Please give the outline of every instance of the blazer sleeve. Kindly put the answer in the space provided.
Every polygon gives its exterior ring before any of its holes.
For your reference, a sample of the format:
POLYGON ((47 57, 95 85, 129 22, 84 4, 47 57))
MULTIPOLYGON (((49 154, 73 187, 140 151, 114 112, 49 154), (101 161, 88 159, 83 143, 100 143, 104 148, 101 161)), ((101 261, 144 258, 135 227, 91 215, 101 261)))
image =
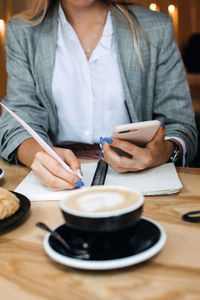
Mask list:
MULTIPOLYGON (((11 24, 15 21, 12 21, 7 24, 7 40, 6 44, 7 60, 7 71, 8 77, 7 90, 7 94, 3 101, 3 103, 11 109, 33 128, 49 145, 53 145, 48 135, 49 125, 49 120, 48 113, 39 101, 36 95, 36 91, 34 77, 34 72, 30 62, 31 60, 29 56, 28 47, 26 44, 26 37, 24 33, 23 25, 19 24, 11 24)), ((31 137, 26 131, 10 114, 3 110, 0 120, 0 141, 1 157, 11 162, 17 162, 15 151, 23 141, 31 137)))
POLYGON ((194 112, 184 66, 182 60, 181 56, 174 37, 173 30, 173 26, 171 18, 167 18, 168 21, 165 27, 162 42, 158 51, 155 87, 154 116, 158 119, 164 119, 166 125, 167 131, 166 135, 169 136, 179 137, 185 142, 187 150, 186 161, 187 163, 193 159, 196 153, 197 147, 197 132, 195 123, 194 112))

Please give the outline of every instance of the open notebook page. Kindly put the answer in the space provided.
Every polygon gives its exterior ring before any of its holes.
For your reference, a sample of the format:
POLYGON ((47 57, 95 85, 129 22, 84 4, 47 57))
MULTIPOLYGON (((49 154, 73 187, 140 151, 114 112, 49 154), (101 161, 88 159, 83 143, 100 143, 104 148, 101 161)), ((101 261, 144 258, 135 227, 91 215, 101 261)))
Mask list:
MULTIPOLYGON (((171 194, 179 192, 182 187, 182 185, 180 181, 175 167, 173 163, 169 163, 164 165, 154 168, 142 171, 138 173, 119 174, 109 167, 105 182, 105 185, 109 185, 124 186, 131 187, 139 190, 145 195, 164 195, 171 194)), ((37 179, 32 170, 18 186, 15 191, 23 194, 33 201, 54 200, 58 200, 62 198, 65 194, 71 191, 64 191, 54 192, 47 188, 42 186, 37 179)), ((82 164, 82 169, 84 176, 83 180, 86 186, 90 186, 95 172, 97 163, 88 163, 86 164, 82 164)))

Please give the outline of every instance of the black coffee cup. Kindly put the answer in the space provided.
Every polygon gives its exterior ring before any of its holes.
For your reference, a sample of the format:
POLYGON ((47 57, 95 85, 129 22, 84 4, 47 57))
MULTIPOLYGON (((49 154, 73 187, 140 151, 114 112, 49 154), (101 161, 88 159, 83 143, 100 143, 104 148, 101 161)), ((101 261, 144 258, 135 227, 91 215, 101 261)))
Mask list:
POLYGON ((67 225, 77 230, 92 232, 110 232, 122 230, 136 223, 139 219, 141 215, 144 201, 143 195, 138 190, 120 186, 94 186, 92 187, 84 188, 69 192, 60 202, 60 207, 67 225))

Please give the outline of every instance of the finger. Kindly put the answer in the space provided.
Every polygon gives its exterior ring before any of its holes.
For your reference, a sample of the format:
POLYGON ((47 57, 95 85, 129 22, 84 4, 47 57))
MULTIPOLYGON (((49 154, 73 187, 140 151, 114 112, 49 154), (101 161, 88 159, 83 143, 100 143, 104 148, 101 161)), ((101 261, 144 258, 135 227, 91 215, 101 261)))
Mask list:
POLYGON ((115 145, 114 138, 113 140, 113 144, 108 146, 108 144, 103 147, 104 151, 104 155, 105 161, 111 165, 115 170, 119 172, 124 171, 137 171, 145 169, 149 167, 152 163, 152 156, 151 152, 148 148, 142 147, 137 146, 128 142, 124 141, 117 140, 117 142, 119 141, 120 143, 116 143, 118 147, 116 148, 123 148, 124 152, 128 152, 132 155, 131 157, 121 156, 116 153, 115 149, 112 149, 113 145, 115 145), (131 150, 124 150, 128 147, 127 146, 123 147, 120 146, 125 142, 129 148, 129 144, 131 144, 130 146, 131 150))
POLYGON ((60 178, 55 176, 47 169, 37 161, 34 164, 33 170, 36 176, 41 183, 43 185, 55 191, 72 189, 75 187, 74 185, 60 178))
POLYGON ((71 150, 67 149, 55 148, 55 150, 69 166, 72 170, 78 177, 82 179, 83 176, 81 170, 81 166, 80 162, 71 150))
MULTIPOLYGON (((81 181, 80 182, 79 177, 71 173, 66 170, 54 159, 44 152, 38 152, 36 155, 35 160, 37 161, 44 167, 53 175, 63 180, 64 180, 74 186, 81 186, 83 185, 81 181)), ((33 163, 32 168, 34 168, 34 164, 33 163)))
POLYGON ((145 160, 141 160, 132 158, 131 159, 124 156, 119 156, 116 152, 111 149, 110 152, 106 152, 105 154, 105 158, 104 160, 116 171, 120 173, 131 172, 135 172, 140 171, 146 168, 146 165, 142 162, 145 160))
POLYGON ((130 159, 124 156, 120 156, 112 147, 105 147, 104 155, 104 159, 112 168, 118 172, 126 172, 130 170, 130 168, 135 170, 136 169, 134 166, 135 162, 134 158, 132 158, 130 159))
POLYGON ((128 141, 117 139, 112 137, 113 143, 111 144, 105 143, 103 147, 103 150, 109 149, 114 146, 114 147, 118 148, 127 153, 131 155, 132 156, 137 156, 140 151, 141 151, 141 147, 138 146, 128 141))
POLYGON ((105 150, 103 150, 104 160, 115 169, 116 168, 120 167, 120 157, 112 148, 108 146, 107 148, 105 145, 105 150))
POLYGON ((162 125, 161 125, 156 133, 153 138, 151 142, 149 143, 154 142, 160 142, 164 140, 165 135, 166 131, 166 127, 163 128, 162 125))

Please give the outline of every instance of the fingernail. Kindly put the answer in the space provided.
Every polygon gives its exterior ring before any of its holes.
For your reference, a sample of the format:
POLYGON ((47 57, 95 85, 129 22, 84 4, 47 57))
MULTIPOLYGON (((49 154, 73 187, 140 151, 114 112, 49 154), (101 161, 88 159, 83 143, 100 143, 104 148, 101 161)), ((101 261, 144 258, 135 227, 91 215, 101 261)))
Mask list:
POLYGON ((162 127, 164 130, 165 125, 164 121, 162 121, 162 127))
POLYGON ((104 140, 105 141, 110 144, 114 143, 113 142, 113 140, 111 138, 105 137, 104 140))
POLYGON ((103 137, 100 137, 100 145, 103 146, 104 145, 104 141, 103 137))
POLYGON ((104 159, 104 155, 103 155, 102 151, 99 151, 99 153, 102 158, 103 159, 104 159))
POLYGON ((81 169, 78 169, 77 172, 78 177, 81 179, 83 178, 83 174, 81 169))
POLYGON ((77 187, 80 187, 85 185, 84 182, 80 181, 81 180, 76 180, 75 183, 77 187))

